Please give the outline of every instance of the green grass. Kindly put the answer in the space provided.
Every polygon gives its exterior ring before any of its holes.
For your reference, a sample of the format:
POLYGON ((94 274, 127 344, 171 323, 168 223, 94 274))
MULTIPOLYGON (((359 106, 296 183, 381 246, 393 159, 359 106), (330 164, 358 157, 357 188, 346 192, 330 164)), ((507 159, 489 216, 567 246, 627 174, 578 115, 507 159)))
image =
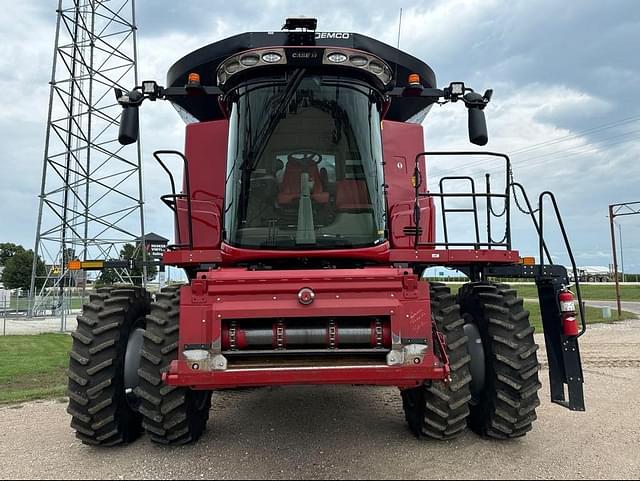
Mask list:
MULTIPOLYGON (((588 300, 615 300, 615 285, 581 285, 581 291, 583 299, 588 300)), ((621 285, 621 297, 622 301, 640 301, 640 285, 621 285)), ((524 298, 531 299, 537 298, 537 290, 535 285, 514 285, 513 287, 518 290, 519 296, 524 298)))
MULTIPOLYGON (((581 291, 583 300, 615 300, 615 285, 587 285, 581 284, 581 291)), ((640 285, 621 285, 621 301, 640 301, 640 285)), ((537 287, 533 284, 512 284, 512 287, 518 291, 518 296, 527 299, 538 299, 537 287)), ((450 283, 453 292, 457 292, 457 289, 464 283, 450 283)))
POLYGON ((59 334, 44 334, 35 336, 10 336, 0 337, 0 404, 14 403, 38 399, 59 397, 64 395, 67 387, 67 380, 65 372, 68 365, 68 353, 70 349, 72 340, 70 336, 59 334))
MULTIPOLYGON (((602 315, 602 309, 600 308, 591 307, 587 306, 586 311, 586 316, 588 324, 607 323, 615 322, 619 320, 633 319, 637 318, 637 315, 623 310, 621 319, 617 319, 617 318, 605 320, 602 315)), ((530 323, 536 328, 536 332, 540 333, 543 332, 540 308, 538 302, 529 302, 525 302, 525 307, 530 313, 530 323)), ((612 310, 612 315, 616 317, 616 312, 612 310)))
MULTIPOLYGON (((11 297, 7 307, 8 307, 9 311, 14 311, 18 310, 20 311, 24 311, 28 310, 29 306, 29 298, 23 297, 16 299, 15 297, 11 297)), ((82 297, 72 297, 70 302, 71 306, 70 308, 74 310, 82 308, 82 297)), ((6 307, 0 303, 0 309, 4 309, 6 307)))

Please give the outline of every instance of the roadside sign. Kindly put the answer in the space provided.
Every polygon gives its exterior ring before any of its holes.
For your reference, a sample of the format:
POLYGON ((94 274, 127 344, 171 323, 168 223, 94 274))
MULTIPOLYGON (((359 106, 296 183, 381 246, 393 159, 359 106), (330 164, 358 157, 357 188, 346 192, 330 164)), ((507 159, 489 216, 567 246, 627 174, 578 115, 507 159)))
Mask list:
POLYGON ((156 262, 159 266, 159 270, 162 274, 165 270, 165 267, 162 263, 163 254, 167 249, 168 241, 164 240, 148 240, 147 238, 145 247, 147 254, 148 260, 156 262))

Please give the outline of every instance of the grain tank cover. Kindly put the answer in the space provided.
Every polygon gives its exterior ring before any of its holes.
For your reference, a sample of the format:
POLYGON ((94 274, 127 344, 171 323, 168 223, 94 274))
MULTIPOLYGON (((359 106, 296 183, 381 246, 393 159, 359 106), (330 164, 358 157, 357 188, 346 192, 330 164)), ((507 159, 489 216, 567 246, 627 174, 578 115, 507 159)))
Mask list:
MULTIPOLYGON (((203 47, 187 55, 175 63, 170 69, 167 75, 167 87, 183 87, 187 82, 189 73, 199 73, 203 85, 217 85, 216 71, 223 61, 233 55, 247 50, 272 47, 296 47, 301 45, 294 34, 287 32, 254 32, 237 35, 203 47)), ((413 73, 420 74, 424 88, 436 88, 436 78, 432 69, 420 60, 395 48, 364 35, 344 32, 315 32, 304 46, 309 47, 346 48, 364 51, 381 58, 391 67, 394 77, 392 84, 398 87, 408 86, 408 76, 413 73)), ((200 121, 218 120, 224 117, 218 103, 207 98, 187 96, 174 99, 173 102, 200 121)), ((433 103, 430 98, 395 98, 385 119, 397 121, 406 121, 433 103)))

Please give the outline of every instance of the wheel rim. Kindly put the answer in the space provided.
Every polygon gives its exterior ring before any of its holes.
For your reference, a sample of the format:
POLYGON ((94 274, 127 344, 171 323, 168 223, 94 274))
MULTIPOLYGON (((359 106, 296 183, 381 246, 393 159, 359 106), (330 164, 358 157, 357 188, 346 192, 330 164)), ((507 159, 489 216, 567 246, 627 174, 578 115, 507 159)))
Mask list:
POLYGON ((471 357, 470 369, 472 378, 470 386, 472 397, 472 404, 477 404, 485 387, 486 377, 486 370, 484 346, 482 340, 480 332, 476 325, 472 323, 466 323, 464 326, 464 332, 468 339, 467 343, 469 353, 471 357))
POLYGON ((124 379, 125 393, 130 407, 137 409, 139 405, 139 401, 135 393, 135 389, 139 384, 139 380, 138 369, 140 369, 142 348, 143 347, 145 330, 141 328, 137 328, 130 333, 125 354, 124 371, 124 379))

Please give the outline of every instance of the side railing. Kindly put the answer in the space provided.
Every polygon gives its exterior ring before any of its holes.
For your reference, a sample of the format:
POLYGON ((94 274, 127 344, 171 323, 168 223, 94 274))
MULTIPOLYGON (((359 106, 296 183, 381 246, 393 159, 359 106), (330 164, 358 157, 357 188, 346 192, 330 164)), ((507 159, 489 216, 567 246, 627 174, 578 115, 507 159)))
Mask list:
POLYGON ((463 151, 431 151, 419 153, 415 159, 415 196, 414 221, 416 227, 414 248, 439 248, 450 249, 454 248, 493 249, 512 250, 511 216, 513 199, 521 212, 530 217, 538 238, 540 261, 538 268, 541 274, 545 269, 545 265, 554 265, 544 234, 545 225, 544 204, 547 199, 551 202, 555 219, 562 235, 563 243, 570 261, 582 324, 581 337, 586 330, 586 319, 577 266, 562 217, 554 194, 548 191, 544 192, 539 196, 537 209, 534 209, 524 187, 513 179, 511 159, 506 154, 491 152, 463 151), (470 176, 445 176, 440 179, 437 192, 421 191, 424 177, 420 168, 420 159, 428 157, 431 159, 439 157, 486 157, 503 160, 505 168, 505 192, 493 193, 490 173, 485 174, 485 191, 478 191, 475 179, 470 176), (436 242, 428 244, 420 243, 420 211, 419 202, 420 198, 431 198, 439 200, 441 214, 444 242, 436 242), (473 241, 459 242, 451 242, 449 229, 450 223, 449 214, 473 214, 473 241), (478 203, 479 199, 485 199, 486 239, 481 239, 480 217, 478 203), (502 239, 494 239, 494 220, 505 216, 505 230, 502 239), (471 208, 448 208, 445 199, 467 199, 471 201, 471 208), (448 192, 447 187, 451 182, 466 183, 470 189, 465 192, 448 192), (502 212, 496 213, 493 206, 495 201, 500 201, 504 207, 502 212), (523 200, 527 207, 520 206, 519 195, 523 200))
POLYGON ((187 221, 188 233, 188 243, 175 244, 167 246, 168 250, 186 249, 193 250, 193 225, 192 206, 190 182, 189 167, 188 161, 184 154, 178 151, 172 150, 158 150, 153 153, 153 156, 167 174, 169 178, 171 186, 171 194, 161 196, 161 200, 173 211, 174 215, 177 237, 181 240, 183 239, 179 214, 178 200, 185 200, 186 204, 188 217, 187 221), (177 194, 174 176, 160 156, 169 155, 176 156, 182 159, 184 168, 185 188, 186 192, 177 194))
POLYGON ((511 162, 507 155, 493 152, 453 151, 455 152, 424 152, 417 155, 415 159, 415 197, 414 222, 416 226, 420 226, 420 215, 419 199, 424 198, 432 198, 439 201, 441 214, 444 242, 436 242, 428 244, 420 243, 420 233, 416 232, 414 244, 415 249, 422 247, 450 249, 454 248, 493 249, 502 249, 511 250, 511 191, 509 187, 510 182, 511 162), (424 157, 489 157, 503 160, 505 165, 505 191, 500 193, 492 191, 491 178, 489 174, 485 174, 485 192, 479 191, 476 187, 476 182, 474 178, 469 176, 446 176, 441 178, 439 184, 439 190, 435 192, 429 191, 421 192, 424 177, 420 169, 420 159, 424 157), (449 229, 450 223, 449 214, 473 214, 473 241, 452 242, 449 229), (500 240, 494 239, 494 219, 506 216, 504 234, 500 240), (486 239, 481 238, 481 233, 479 206, 479 199, 484 199, 486 206, 485 221, 486 239), (458 207, 452 208, 447 206, 447 199, 467 200, 471 202, 472 207, 462 208, 458 207), (447 190, 448 186, 455 182, 465 182, 469 187, 469 191, 463 192, 452 192, 447 190), (493 203, 498 201, 504 204, 504 209, 502 213, 496 214, 493 203))

